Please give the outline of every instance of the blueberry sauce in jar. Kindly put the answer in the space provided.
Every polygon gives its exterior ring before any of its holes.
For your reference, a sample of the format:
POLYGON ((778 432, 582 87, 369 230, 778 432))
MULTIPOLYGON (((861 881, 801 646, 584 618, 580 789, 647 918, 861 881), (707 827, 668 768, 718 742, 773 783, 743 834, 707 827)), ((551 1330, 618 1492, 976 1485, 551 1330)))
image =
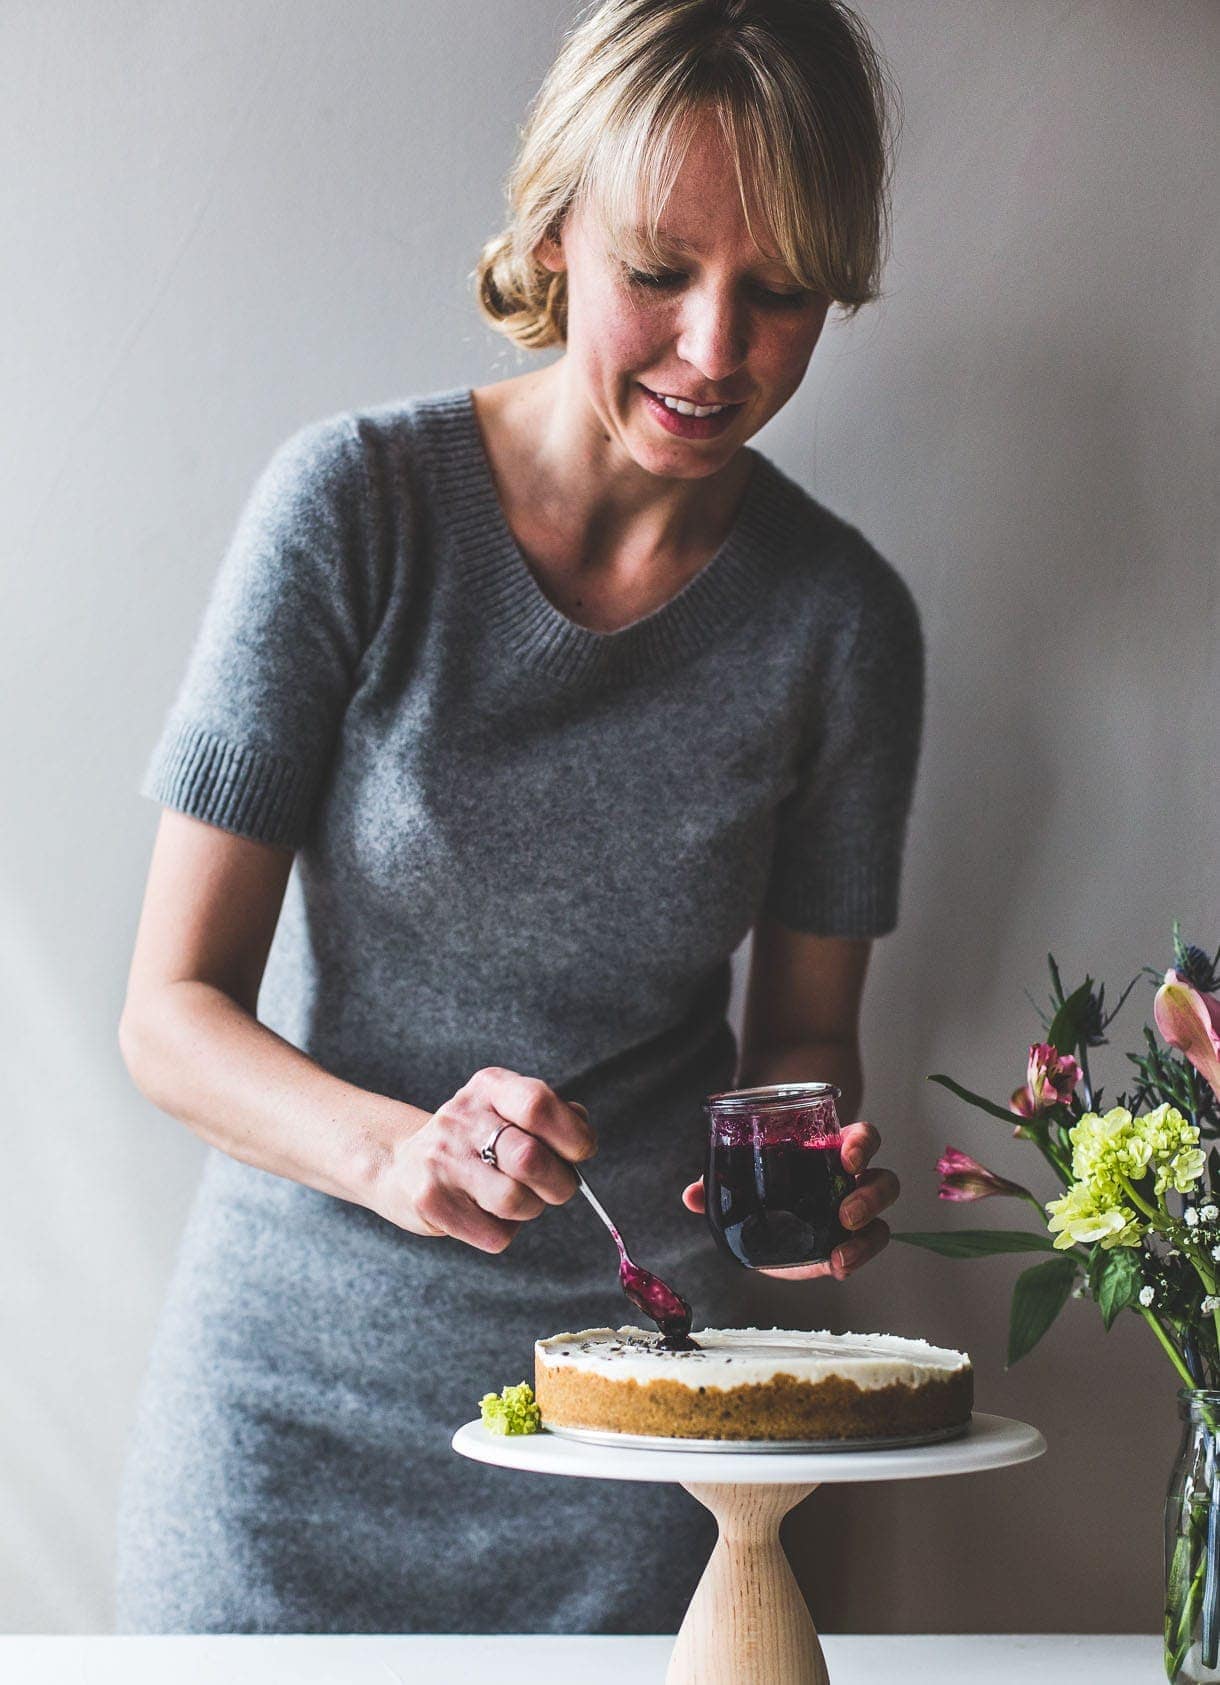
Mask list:
POLYGON ((840 1125, 835 1105, 839 1091, 827 1083, 788 1083, 713 1095, 704 1105, 709 1121, 705 1185, 707 1219, 719 1246, 747 1268, 773 1268, 827 1261, 847 1233, 838 1216, 839 1204, 855 1183, 842 1166, 840 1125))

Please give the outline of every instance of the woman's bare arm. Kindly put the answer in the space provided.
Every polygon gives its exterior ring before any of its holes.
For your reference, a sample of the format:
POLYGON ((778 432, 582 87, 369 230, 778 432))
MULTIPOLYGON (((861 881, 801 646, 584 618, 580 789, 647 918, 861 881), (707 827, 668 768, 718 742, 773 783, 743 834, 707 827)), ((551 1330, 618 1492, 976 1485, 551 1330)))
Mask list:
MULTIPOLYGON (((856 1120, 863 1089, 858 1027, 863 989, 871 950, 870 940, 820 936, 791 930, 766 917, 755 928, 737 1082, 744 1087, 813 1080, 830 1081, 841 1089, 840 1114, 845 1121, 843 1155, 845 1169, 856 1174, 856 1190, 843 1206, 843 1220, 855 1233, 823 1264, 763 1272, 789 1279, 806 1279, 826 1274, 842 1280, 882 1250, 889 1240, 889 1227, 878 1215, 898 1199, 899 1179, 886 1168, 865 1169, 881 1143, 873 1124, 856 1120)), ((682 1192, 685 1205, 695 1213, 705 1210, 704 1185, 694 1181, 682 1192)))
POLYGON ((738 1085, 745 1087, 788 1081, 828 1080, 842 1089, 841 1114, 848 1122, 857 1118, 864 1090, 859 1045, 859 1020, 865 979, 872 946, 870 941, 809 935, 791 930, 766 917, 755 927, 738 1074, 738 1085))
POLYGON ((595 1150, 586 1119, 537 1080, 494 1067, 477 1073, 435 1114, 338 1079, 256 1020, 257 997, 291 866, 290 852, 241 838, 173 811, 164 811, 157 835, 120 1027, 120 1048, 135 1083, 154 1104, 189 1125, 206 1141, 241 1161, 373 1209, 406 1230, 425 1235, 450 1234, 485 1251, 503 1251, 522 1222, 569 1198, 576 1184, 559 1158, 581 1159, 595 1150), (500 1141, 498 1171, 481 1163, 477 1147, 505 1120, 521 1126, 500 1141))
POLYGON ((204 1140, 244 1162, 362 1204, 395 1135, 415 1132, 428 1120, 428 1112, 367 1092, 334 1076, 256 1020, 257 997, 291 868, 291 852, 241 838, 173 811, 165 811, 157 834, 120 1027, 120 1046, 133 1081, 154 1104, 191 1126, 204 1140))

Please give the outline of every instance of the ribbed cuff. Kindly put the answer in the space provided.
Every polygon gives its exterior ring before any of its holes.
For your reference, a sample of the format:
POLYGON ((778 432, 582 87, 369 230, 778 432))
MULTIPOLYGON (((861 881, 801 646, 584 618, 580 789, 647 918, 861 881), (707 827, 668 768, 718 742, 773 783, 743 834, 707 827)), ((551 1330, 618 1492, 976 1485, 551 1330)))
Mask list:
POLYGON ((892 862, 853 862, 802 883, 773 883, 765 897, 764 912, 785 926, 805 933, 858 938, 878 937, 893 931, 898 921, 899 875, 892 862))
POLYGON ((309 816, 310 794, 306 781, 296 766, 259 748, 231 741, 210 730, 184 722, 171 722, 157 747, 141 785, 141 793, 166 806, 249 839, 284 847, 296 847, 303 840, 309 816))

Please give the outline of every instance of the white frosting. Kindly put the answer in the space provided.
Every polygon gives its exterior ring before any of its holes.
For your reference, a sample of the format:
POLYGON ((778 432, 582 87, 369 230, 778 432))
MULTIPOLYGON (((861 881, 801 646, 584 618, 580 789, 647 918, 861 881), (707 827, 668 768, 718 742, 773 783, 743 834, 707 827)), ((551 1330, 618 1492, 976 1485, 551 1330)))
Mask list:
POLYGON ((608 1379, 646 1381, 662 1379, 697 1388, 711 1386, 724 1388, 767 1382, 781 1373, 809 1383, 839 1376, 869 1391, 896 1383, 913 1386, 970 1368, 968 1354, 893 1335, 794 1331, 779 1329, 692 1329, 698 1351, 671 1351, 658 1348, 656 1333, 626 1326, 617 1330, 602 1328, 562 1334, 535 1343, 535 1359, 546 1366, 601 1374, 608 1379))

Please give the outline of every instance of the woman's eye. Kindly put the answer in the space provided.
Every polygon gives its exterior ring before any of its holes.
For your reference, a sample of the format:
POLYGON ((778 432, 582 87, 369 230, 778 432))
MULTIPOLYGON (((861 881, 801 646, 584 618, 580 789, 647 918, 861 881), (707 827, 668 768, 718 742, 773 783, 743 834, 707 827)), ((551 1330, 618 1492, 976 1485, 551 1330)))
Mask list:
POLYGON ((759 296, 769 304, 794 307, 806 304, 811 295, 803 291, 785 293, 759 288, 759 296))
POLYGON ((680 272, 669 272, 651 273, 628 269, 628 277, 635 284, 647 287, 660 288, 672 285, 684 278, 680 272))
MULTIPOLYGON (((647 272, 630 269, 626 273, 633 284, 656 290, 672 288, 686 279, 684 273, 675 271, 647 272)), ((760 286, 754 289, 755 295, 764 305, 782 307, 798 307, 807 303, 812 295, 804 291, 780 292, 760 286)))

